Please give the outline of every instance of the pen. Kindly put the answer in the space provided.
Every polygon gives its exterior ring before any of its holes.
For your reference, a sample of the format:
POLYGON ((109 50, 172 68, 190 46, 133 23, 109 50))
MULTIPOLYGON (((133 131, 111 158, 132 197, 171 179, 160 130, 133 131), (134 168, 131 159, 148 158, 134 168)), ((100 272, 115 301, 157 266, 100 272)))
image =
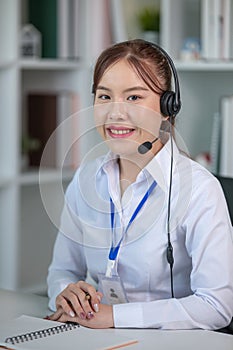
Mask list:
POLYGON ((9 348, 9 347, 3 344, 0 344, 0 349, 11 350, 15 350, 13 348, 9 348))
POLYGON ((90 294, 86 292, 85 294, 85 298, 86 300, 90 300, 91 298, 90 294))
MULTIPOLYGON (((93 307, 93 308, 95 312, 98 312, 99 311, 99 307, 98 304, 94 304, 93 306, 91 304, 91 297, 89 293, 87 291, 85 294, 85 298, 88 302, 89 301, 90 306, 92 307, 93 307)), ((93 312, 89 312, 88 314, 92 319, 93 315, 93 312)))
POLYGON ((124 343, 111 347, 104 349, 107 350, 114 350, 122 348, 128 346, 138 343, 138 340, 134 340, 132 341, 131 341, 124 343))

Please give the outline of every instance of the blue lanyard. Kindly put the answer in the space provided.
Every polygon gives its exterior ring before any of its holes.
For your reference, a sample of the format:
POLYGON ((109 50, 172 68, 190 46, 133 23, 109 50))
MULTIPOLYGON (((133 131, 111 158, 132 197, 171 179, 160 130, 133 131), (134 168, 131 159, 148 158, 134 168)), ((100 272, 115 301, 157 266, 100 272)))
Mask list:
MULTIPOLYGON (((132 223, 147 200, 149 196, 150 195, 157 184, 155 180, 151 185, 142 199, 135 210, 120 240, 117 245, 117 246, 113 247, 113 242, 109 253, 109 260, 111 260, 115 261, 118 254, 118 252, 124 237, 132 223)), ((111 197, 110 197, 111 217, 111 224, 112 234, 114 234, 114 225, 115 211, 115 207, 111 197)))

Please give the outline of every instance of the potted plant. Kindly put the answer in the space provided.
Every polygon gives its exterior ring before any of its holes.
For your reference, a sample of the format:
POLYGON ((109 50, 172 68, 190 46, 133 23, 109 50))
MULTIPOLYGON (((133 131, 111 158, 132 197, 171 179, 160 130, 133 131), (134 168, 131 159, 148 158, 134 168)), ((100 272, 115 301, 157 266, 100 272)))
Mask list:
POLYGON ((142 32, 143 39, 153 42, 158 44, 159 42, 160 19, 160 11, 158 7, 144 7, 138 14, 137 16, 139 25, 142 32))
POLYGON ((37 151, 40 149, 41 145, 41 144, 40 140, 32 138, 26 135, 23 135, 22 140, 22 146, 21 144, 22 150, 22 155, 21 166, 22 170, 25 170, 28 166, 28 157, 30 152, 37 151))

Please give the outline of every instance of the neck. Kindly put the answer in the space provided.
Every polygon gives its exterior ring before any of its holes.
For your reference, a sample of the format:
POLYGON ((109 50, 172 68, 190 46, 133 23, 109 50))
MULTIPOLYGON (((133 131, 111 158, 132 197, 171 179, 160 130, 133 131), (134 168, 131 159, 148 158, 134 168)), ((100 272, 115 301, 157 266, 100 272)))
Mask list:
POLYGON ((119 159, 120 179, 121 193, 122 195, 129 185, 136 181, 136 179, 141 170, 146 166, 159 151, 163 146, 163 145, 160 140, 155 144, 154 144, 151 150, 146 153, 142 155, 138 154, 133 157, 121 156, 119 159))

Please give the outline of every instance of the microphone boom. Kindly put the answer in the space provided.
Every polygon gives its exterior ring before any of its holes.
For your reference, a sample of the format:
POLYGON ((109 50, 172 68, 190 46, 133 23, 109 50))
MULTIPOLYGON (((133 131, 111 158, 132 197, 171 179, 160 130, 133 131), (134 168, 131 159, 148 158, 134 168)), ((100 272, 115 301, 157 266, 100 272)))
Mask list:
POLYGON ((138 151, 140 154, 144 154, 148 152, 152 147, 153 143, 157 141, 158 140, 158 136, 156 139, 151 142, 149 141, 147 141, 143 143, 138 147, 138 151))

